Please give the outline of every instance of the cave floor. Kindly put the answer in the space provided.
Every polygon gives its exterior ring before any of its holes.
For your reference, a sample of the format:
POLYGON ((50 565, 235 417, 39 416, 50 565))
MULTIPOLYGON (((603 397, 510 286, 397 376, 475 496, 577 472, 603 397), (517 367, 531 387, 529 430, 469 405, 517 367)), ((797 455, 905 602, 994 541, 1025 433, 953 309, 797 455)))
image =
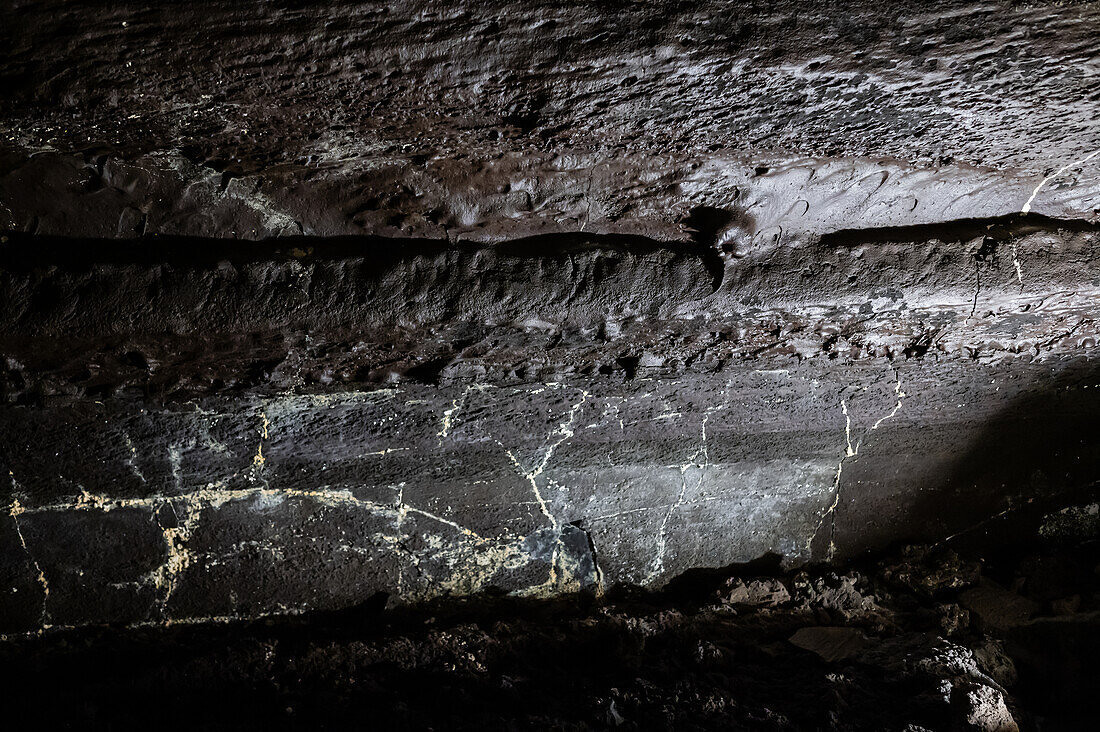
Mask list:
POLYGON ((814 568, 783 572, 767 559, 722 570, 686 572, 660 593, 621 587, 606 592, 538 602, 483 596, 414 607, 389 607, 383 595, 351 610, 248 622, 136 627, 103 626, 6 638, 0 649, 9 718, 19 719, 16 728, 181 729, 572 729, 946 730, 1085 729, 1095 720, 1091 704, 1100 681, 1094 662, 1100 630, 1100 546, 1035 546, 983 560, 945 548, 912 547, 843 568, 814 568))

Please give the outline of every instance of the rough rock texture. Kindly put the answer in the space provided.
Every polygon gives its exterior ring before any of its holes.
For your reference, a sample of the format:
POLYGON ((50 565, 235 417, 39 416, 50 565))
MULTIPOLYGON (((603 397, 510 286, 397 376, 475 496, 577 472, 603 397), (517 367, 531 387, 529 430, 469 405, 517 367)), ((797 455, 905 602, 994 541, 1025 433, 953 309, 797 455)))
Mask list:
MULTIPOLYGON (((179 5, 8 2, 0 35, 0 228, 0 472, 6 515, 0 523, 0 634, 103 623, 160 624, 338 610, 382 593, 398 604, 488 591, 540 597, 630 584, 658 588, 685 571, 780 555, 785 566, 844 561, 906 540, 996 547, 1037 518, 1065 508, 1042 529, 1072 532, 1098 477, 1097 240, 1100 236, 1099 9, 1091 4, 583 3, 207 3, 179 5)), ((968 700, 977 719, 1000 714, 996 698, 968 700)))
POLYGON ((0 645, 0 681, 12 697, 7 719, 21 729, 93 728, 148 729, 151 720, 164 729, 466 729, 677 730, 681 729, 943 731, 1081 730, 1091 728, 1095 715, 1098 578, 1089 565, 1100 558, 1095 550, 1029 544, 1036 553, 985 563, 961 559, 955 552, 916 547, 859 569, 776 572, 774 561, 677 581, 661 594, 613 591, 598 600, 579 598, 536 603, 512 600, 447 602, 401 611, 383 611, 377 601, 349 610, 261 621, 182 627, 94 628, 22 638, 0 645), (1018 588, 1011 596, 1034 603, 1038 616, 1002 633, 959 606, 960 597, 976 585, 996 581, 1018 588), (1058 616, 1050 597, 1078 596, 1079 611, 1058 616), (927 594, 955 566, 957 582, 927 594), (751 597, 736 592, 746 586, 764 590, 751 597))
MULTIPOLYGON (((398 235, 495 240, 549 231, 620 231, 680 239, 680 219, 696 206, 724 208, 735 214, 730 235, 744 251, 834 230, 996 216, 1020 211, 1041 177, 1096 151, 1096 8, 1088 3, 810 3, 692 2, 278 3, 249 6, 210 0, 179 6, 11 1, 3 39, 7 53, 0 121, 5 130, 3 194, 11 229, 94 237, 154 233, 259 238, 287 233, 398 235)), ((1044 189, 1033 210, 1058 217, 1095 219, 1097 175, 1074 168, 1044 189)))

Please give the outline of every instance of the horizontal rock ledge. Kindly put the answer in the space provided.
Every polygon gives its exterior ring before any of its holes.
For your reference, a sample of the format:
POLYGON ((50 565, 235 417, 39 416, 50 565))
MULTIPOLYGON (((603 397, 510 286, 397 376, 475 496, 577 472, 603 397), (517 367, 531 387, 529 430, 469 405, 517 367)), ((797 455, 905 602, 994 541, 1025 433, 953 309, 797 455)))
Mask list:
POLYGON ((690 567, 718 567, 775 553, 788 565, 849 558, 902 540, 1004 542, 1003 516, 1028 515, 1088 489, 1100 455, 1095 419, 1100 381, 1090 360, 991 363, 918 361, 896 370, 877 362, 838 369, 814 361, 779 371, 744 368, 672 379, 594 377, 579 382, 535 385, 440 387, 409 385, 380 390, 209 399, 173 407, 113 400, 54 407, 7 407, 0 422, 0 466, 4 470, 3 572, 12 587, 0 596, 7 632, 100 622, 140 623, 300 612, 353 605, 381 591, 398 603, 493 590, 538 597, 627 583, 656 588, 690 567))

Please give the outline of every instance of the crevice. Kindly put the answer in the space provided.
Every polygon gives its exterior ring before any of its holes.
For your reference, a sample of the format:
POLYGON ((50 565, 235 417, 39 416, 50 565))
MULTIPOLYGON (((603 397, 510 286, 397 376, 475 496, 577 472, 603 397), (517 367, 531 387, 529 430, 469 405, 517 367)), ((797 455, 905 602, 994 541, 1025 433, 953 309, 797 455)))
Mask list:
POLYGON ((694 241, 665 241, 638 235, 567 232, 523 237, 495 243, 484 243, 462 240, 368 236, 345 236, 325 237, 302 235, 253 240, 206 237, 152 236, 129 239, 74 238, 5 231, 4 245, 0 247, 0 268, 25 272, 50 266, 69 271, 85 271, 101 265, 169 265, 187 268, 213 268, 227 262, 233 265, 296 260, 306 262, 361 259, 363 273, 382 272, 402 262, 423 258, 471 257, 487 251, 500 257, 521 260, 549 260, 565 264, 575 255, 586 252, 640 260, 657 253, 699 260, 709 278, 712 293, 721 287, 726 267, 717 250, 694 241))
POLYGON ((579 520, 568 523, 569 525, 581 531, 586 538, 592 562, 595 582, 595 592, 597 596, 603 595, 606 590, 605 582, 603 572, 600 565, 596 546, 592 534, 584 526, 584 522, 579 520))
POLYGON ((979 297, 981 290, 980 261, 975 258, 975 290, 972 303, 972 308, 968 317, 972 319, 975 315, 979 297))
POLYGON ((964 243, 986 235, 1002 242, 1037 232, 1100 232, 1100 223, 1078 218, 1057 218, 1035 213, 1012 213, 999 216, 979 218, 963 218, 937 222, 902 226, 844 229, 824 234, 820 239, 821 246, 828 248, 848 248, 874 244, 938 241, 949 243, 964 243))

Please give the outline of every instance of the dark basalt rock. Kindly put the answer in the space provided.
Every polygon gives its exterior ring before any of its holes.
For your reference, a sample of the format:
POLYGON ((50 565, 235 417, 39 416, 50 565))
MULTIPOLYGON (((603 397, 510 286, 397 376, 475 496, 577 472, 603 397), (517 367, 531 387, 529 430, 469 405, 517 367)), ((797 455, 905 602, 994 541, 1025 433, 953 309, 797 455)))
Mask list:
MULTIPOLYGON (((578 729, 675 729, 729 726, 745 729, 1074 729, 1090 720, 1098 578, 1079 576, 1061 588, 1087 600, 1072 614, 1052 615, 1054 605, 1035 603, 1037 616, 1000 635, 957 605, 975 586, 1015 576, 1014 601, 1034 603, 1029 558, 1016 554, 988 560, 969 581, 944 591, 933 607, 922 593, 899 588, 890 569, 858 568, 781 573, 765 565, 728 567, 661 593, 614 591, 597 600, 585 596, 537 602, 485 597, 386 611, 384 597, 338 612, 252 622, 87 629, 13 640, 0 647, 2 681, 22 702, 10 712, 12 721, 44 727, 110 721, 115 728, 141 728, 168 707, 178 710, 162 723, 169 728, 233 728, 384 726, 396 728, 517 729, 544 726, 578 729), (727 589, 768 587, 768 603, 727 589)), ((882 568, 905 566, 912 575, 935 576, 960 556, 922 546, 882 560, 882 568)), ((1068 558, 1049 544, 1033 545, 1052 567, 1069 568, 1076 561, 1095 559, 1095 547, 1068 558)))
MULTIPOLYGON (((1031 719, 1019 709, 1051 698, 1035 649, 1060 632, 1088 634, 1095 605, 1087 568, 1068 557, 1096 531, 1094 488, 1100 471, 1096 364, 1100 171, 1092 70, 1100 56, 1100 8, 1087 3, 657 2, 396 2, 103 4, 8 2, 0 35, 0 579, 0 650, 20 662, 85 638, 90 660, 132 640, 138 655, 177 643, 208 671, 207 643, 242 632, 229 668, 242 669, 271 650, 263 626, 295 640, 278 662, 297 670, 311 652, 354 665, 366 658, 343 637, 326 651, 304 641, 311 623, 340 625, 452 602, 543 602, 568 614, 578 644, 618 643, 607 661, 641 669, 651 622, 669 649, 683 641, 746 694, 730 696, 697 678, 680 683, 683 659, 628 684, 600 661, 578 678, 609 686, 579 708, 560 700, 569 669, 551 679, 521 659, 569 647, 503 614, 504 646, 473 632, 470 658, 414 623, 379 645, 405 659, 410 680, 438 662, 469 671, 448 699, 486 700, 478 665, 498 651, 513 668, 498 683, 546 703, 512 725, 644 726, 655 708, 671 708, 667 726, 872 729, 1010 729, 1031 719), (722 638, 729 604, 690 621, 652 609, 592 610, 609 593, 669 592, 680 614, 719 568, 767 560, 769 573, 731 578, 722 595, 760 625, 738 626, 735 656, 753 659, 754 671, 735 670, 722 638), (971 673, 973 657, 1001 657, 977 635, 966 651, 918 636, 930 617, 945 643, 968 633, 1002 635, 1035 699, 988 670, 971 673), (983 575, 978 558, 1040 545, 1017 577, 983 575), (807 684, 802 711, 780 710, 773 685, 788 677, 807 684), (848 570, 871 556, 885 562, 869 590, 848 570), (892 592, 908 598, 879 619, 891 633, 852 621, 893 603, 892 592), (814 651, 836 663, 863 664, 824 683, 814 651), (917 694, 878 717, 846 708, 917 694), (906 652, 928 661, 918 672, 898 661, 906 652)), ((406 681, 388 697, 380 672, 355 678, 396 705, 380 721, 415 726, 447 725, 419 709, 406 681)), ((282 700, 291 672, 264 665, 254 681, 282 700)), ((341 686, 338 719, 355 692, 341 686)))

